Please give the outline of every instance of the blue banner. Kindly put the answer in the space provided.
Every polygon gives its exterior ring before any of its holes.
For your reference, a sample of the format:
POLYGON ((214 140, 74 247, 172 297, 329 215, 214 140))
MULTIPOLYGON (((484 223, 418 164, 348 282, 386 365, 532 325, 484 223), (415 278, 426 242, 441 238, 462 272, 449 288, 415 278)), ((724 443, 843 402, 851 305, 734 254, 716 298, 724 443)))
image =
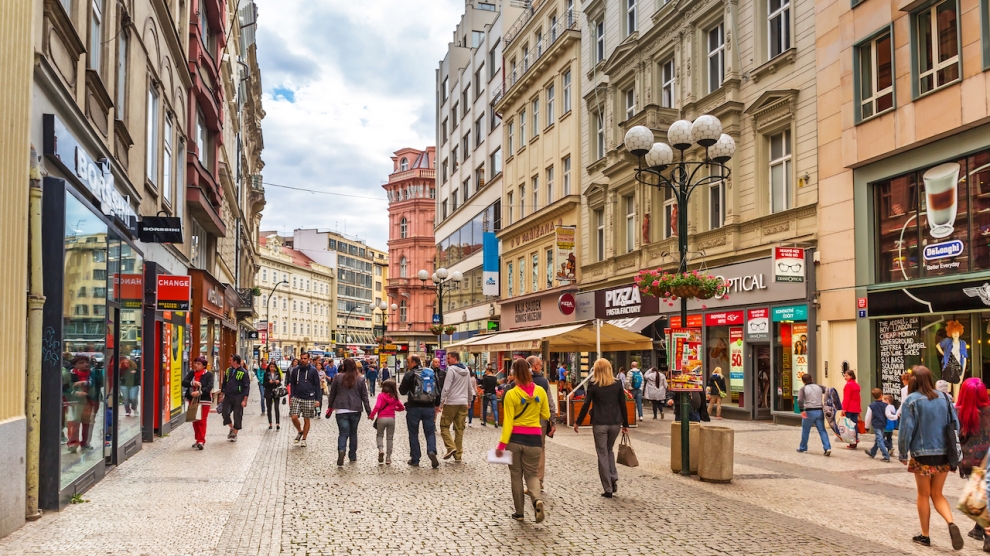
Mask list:
POLYGON ((492 296, 499 296, 499 241, 494 232, 483 232, 483 295, 492 296))

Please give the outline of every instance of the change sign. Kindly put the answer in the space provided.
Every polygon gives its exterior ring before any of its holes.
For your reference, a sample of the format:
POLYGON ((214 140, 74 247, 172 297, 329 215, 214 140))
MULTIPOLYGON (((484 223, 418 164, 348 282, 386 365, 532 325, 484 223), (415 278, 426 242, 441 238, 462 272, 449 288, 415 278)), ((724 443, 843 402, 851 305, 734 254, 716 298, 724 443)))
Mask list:
POLYGON ((186 276, 160 275, 157 279, 156 297, 157 301, 157 310, 162 311, 186 311, 190 309, 191 286, 191 276, 186 276))

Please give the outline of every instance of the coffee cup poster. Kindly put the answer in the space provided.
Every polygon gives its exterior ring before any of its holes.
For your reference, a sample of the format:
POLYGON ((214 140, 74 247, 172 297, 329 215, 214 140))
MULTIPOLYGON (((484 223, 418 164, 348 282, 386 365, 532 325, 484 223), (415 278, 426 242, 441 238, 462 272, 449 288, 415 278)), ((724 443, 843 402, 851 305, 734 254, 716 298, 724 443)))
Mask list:
POLYGON ((958 269, 961 264, 960 257, 966 250, 964 240, 968 239, 968 226, 965 220, 965 185, 959 187, 962 167, 958 162, 947 162, 928 169, 922 175, 924 191, 922 201, 924 205, 922 239, 924 264, 927 271, 958 269), (959 218, 961 204, 963 209, 963 217, 959 218), (962 188, 962 198, 959 197, 962 188))

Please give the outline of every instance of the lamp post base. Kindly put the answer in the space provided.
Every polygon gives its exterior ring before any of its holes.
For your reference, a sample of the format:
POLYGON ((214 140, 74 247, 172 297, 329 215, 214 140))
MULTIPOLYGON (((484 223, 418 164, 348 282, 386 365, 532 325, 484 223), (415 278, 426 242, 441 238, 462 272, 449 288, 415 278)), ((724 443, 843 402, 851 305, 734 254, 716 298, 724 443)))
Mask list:
POLYGON ((681 475, 686 476, 691 476, 690 463, 690 398, 691 394, 688 392, 681 392, 681 401, 680 405, 681 419, 681 475))

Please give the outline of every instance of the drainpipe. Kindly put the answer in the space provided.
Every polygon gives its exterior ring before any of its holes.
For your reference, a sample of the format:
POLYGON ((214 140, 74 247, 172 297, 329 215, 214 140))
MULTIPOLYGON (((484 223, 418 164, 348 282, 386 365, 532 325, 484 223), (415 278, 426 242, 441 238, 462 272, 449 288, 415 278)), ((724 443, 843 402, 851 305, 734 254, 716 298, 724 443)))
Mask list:
POLYGON ((37 153, 32 143, 30 151, 31 160, 30 168, 29 225, 29 261, 30 267, 28 301, 26 385, 26 402, 25 411, 27 419, 26 462, 26 519, 32 521, 41 517, 39 506, 39 463, 40 441, 41 381, 41 368, 43 309, 46 298, 43 294, 42 239, 41 234, 42 186, 42 169, 39 165, 37 153))

